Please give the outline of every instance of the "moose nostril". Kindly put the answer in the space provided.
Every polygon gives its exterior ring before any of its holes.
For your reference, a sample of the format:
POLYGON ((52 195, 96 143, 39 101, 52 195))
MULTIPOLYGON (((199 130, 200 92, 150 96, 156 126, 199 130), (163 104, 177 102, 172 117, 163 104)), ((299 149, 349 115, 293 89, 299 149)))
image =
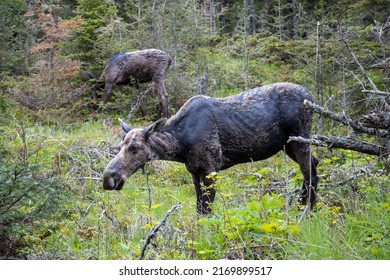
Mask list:
POLYGON ((110 189, 114 189, 116 185, 115 181, 113 177, 110 177, 108 180, 108 186, 110 189))
POLYGON ((108 190, 121 190, 123 187, 125 181, 119 173, 115 172, 110 172, 108 171, 103 174, 103 189, 108 190))
POLYGON ((116 187, 116 182, 115 177, 118 177, 114 175, 116 174, 104 173, 103 178, 103 188, 106 190, 114 190, 116 187))

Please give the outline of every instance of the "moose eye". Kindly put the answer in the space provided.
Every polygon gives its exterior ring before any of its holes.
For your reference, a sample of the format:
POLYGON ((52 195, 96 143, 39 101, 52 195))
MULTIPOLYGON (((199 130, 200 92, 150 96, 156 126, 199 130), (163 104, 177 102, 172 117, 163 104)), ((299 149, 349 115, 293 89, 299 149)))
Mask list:
POLYGON ((132 153, 133 154, 137 153, 138 149, 138 147, 131 145, 130 147, 129 145, 128 151, 132 153))

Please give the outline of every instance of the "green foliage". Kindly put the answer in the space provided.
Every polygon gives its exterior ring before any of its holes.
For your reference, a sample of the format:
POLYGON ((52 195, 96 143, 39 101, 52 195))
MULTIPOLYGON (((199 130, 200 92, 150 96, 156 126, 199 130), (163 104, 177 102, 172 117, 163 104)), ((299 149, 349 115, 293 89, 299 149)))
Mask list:
POLYGON ((43 146, 44 140, 38 138, 35 143, 31 143, 27 140, 29 136, 22 125, 15 131, 5 131, 1 132, 0 151, 0 237, 1 242, 0 253, 2 257, 9 258, 24 258, 30 254, 30 250, 33 244, 38 244, 53 233, 58 224, 56 220, 61 207, 62 200, 66 194, 64 191, 64 182, 59 179, 50 165, 50 158, 46 158, 40 153, 45 153, 43 146), (10 141, 16 142, 16 145, 10 145, 10 141))
POLYGON ((300 229, 290 221, 288 221, 288 216, 284 210, 285 204, 283 195, 271 194, 267 193, 260 199, 256 199, 246 202, 246 206, 238 208, 228 209, 221 215, 216 215, 210 218, 202 218, 197 222, 205 228, 211 228, 213 233, 210 238, 216 241, 214 248, 218 245, 218 250, 212 250, 213 254, 206 257, 219 258, 224 257, 229 253, 237 251, 244 257, 250 259, 258 259, 266 257, 271 258, 277 257, 279 253, 277 248, 272 247, 275 241, 281 246, 285 242, 295 235, 299 233, 300 229), (221 255, 214 253, 219 251, 221 255))
POLYGON ((101 64, 102 62, 98 60, 102 58, 100 52, 102 50, 95 46, 99 38, 99 29, 109 23, 110 18, 115 16, 117 12, 116 7, 111 5, 107 1, 93 0, 79 0, 76 11, 77 15, 81 17, 82 23, 77 30, 73 48, 74 51, 72 56, 86 62, 94 64, 101 64))
POLYGON ((386 194, 381 197, 377 195, 378 188, 366 187, 365 192, 375 189, 374 194, 372 193, 365 196, 364 201, 359 202, 343 200, 343 204, 337 206, 323 205, 319 205, 318 209, 310 219, 304 220, 301 226, 301 231, 297 241, 286 244, 286 249, 293 254, 288 257, 290 259, 388 259, 390 252, 390 245, 388 227, 390 219, 389 210, 387 207, 389 198, 386 194), (351 202, 356 205, 350 205, 351 202))
POLYGON ((26 21, 23 13, 26 9, 26 2, 22 0, 5 0, 0 2, 0 42, 3 42, 0 46, 0 84, 4 77, 14 72, 24 72, 27 67, 26 59, 24 58, 25 52, 24 46, 27 38, 26 27, 26 21))

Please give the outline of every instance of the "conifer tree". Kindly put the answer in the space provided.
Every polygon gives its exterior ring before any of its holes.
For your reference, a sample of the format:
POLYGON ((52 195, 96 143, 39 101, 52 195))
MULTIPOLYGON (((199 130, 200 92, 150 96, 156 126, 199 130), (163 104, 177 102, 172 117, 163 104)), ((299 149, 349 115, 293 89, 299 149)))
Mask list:
POLYGON ((111 17, 115 17, 117 11, 116 7, 108 4, 107 1, 95 0, 78 0, 78 5, 76 11, 77 15, 82 19, 82 23, 78 29, 74 43, 74 51, 78 53, 74 55, 83 62, 87 62, 93 64, 99 64, 100 50, 96 48, 97 42, 99 38, 99 28, 106 26, 109 22, 111 17))
POLYGON ((24 14, 26 11, 26 1, 20 0, 1 0, 0 5, 0 72, 5 71, 5 72, 10 71, 22 72, 27 67, 24 57, 24 49, 27 35, 26 32, 26 24, 24 14))

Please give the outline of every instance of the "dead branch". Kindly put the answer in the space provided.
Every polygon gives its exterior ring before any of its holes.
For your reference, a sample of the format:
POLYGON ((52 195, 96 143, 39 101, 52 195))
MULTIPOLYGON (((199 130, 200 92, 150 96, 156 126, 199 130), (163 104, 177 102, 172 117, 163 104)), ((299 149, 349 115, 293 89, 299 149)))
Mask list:
MULTIPOLYGON (((354 52, 350 46, 345 38, 342 38, 343 41, 350 53, 354 61, 359 68, 363 76, 369 83, 375 92, 379 92, 378 88, 369 76, 357 58, 354 52)), ((381 97, 381 101, 385 108, 389 108, 390 107, 384 97, 381 97)))
POLYGON ((198 84, 197 94, 200 95, 207 95, 207 90, 209 78, 208 68, 207 67, 201 78, 198 84))
POLYGON ((367 127, 379 128, 384 129, 390 129, 390 112, 382 112, 384 111, 375 112, 373 111, 368 114, 363 116, 364 120, 363 121, 363 125, 367 127))
POLYGON ((335 187, 337 187, 349 184, 350 183, 359 180, 360 178, 364 176, 369 177, 374 175, 374 174, 378 175, 377 173, 373 171, 373 168, 365 167, 367 168, 363 168, 352 173, 353 175, 347 178, 340 181, 336 181, 325 184, 322 184, 322 186, 327 188, 332 189, 335 187))
POLYGON ((146 250, 148 246, 151 242, 157 235, 160 230, 166 223, 169 217, 176 211, 181 208, 181 203, 177 203, 179 204, 174 205, 167 213, 165 217, 160 221, 160 223, 155 226, 150 232, 143 246, 142 251, 140 256, 140 260, 142 260, 144 257, 146 250))
POLYGON ((91 203, 87 208, 83 216, 78 222, 78 226, 80 229, 81 225, 81 224, 88 215, 92 207, 96 202, 96 201, 94 198, 91 203))
POLYGON ((343 40, 343 41, 350 53, 353 59, 361 71, 363 75, 366 79, 371 85, 373 89, 377 91, 378 90, 375 84, 368 75, 363 67, 357 58, 355 54, 352 49, 344 37, 343 40))
POLYGON ((365 126, 362 123, 355 121, 348 117, 344 115, 333 112, 318 105, 307 100, 304 100, 304 102, 305 106, 311 109, 320 114, 330 118, 345 125, 350 126, 353 130, 371 135, 376 136, 383 138, 386 138, 390 136, 389 131, 384 131, 365 126))
POLYGON ((388 92, 377 90, 362 90, 362 92, 367 93, 380 95, 385 96, 390 96, 390 92, 388 92))
POLYGON ((390 61, 390 57, 386 58, 382 60, 377 63, 370 66, 370 68, 381 67, 379 68, 385 67, 387 62, 390 61))
POLYGON ((357 139, 344 137, 326 136, 317 135, 313 135, 311 139, 304 138, 299 136, 295 136, 289 137, 288 143, 292 141, 295 141, 303 143, 312 144, 318 146, 322 146, 330 148, 339 148, 343 149, 352 150, 363 153, 378 156, 383 156, 385 157, 390 155, 390 150, 382 146, 365 142, 357 139))
POLYGON ((115 225, 119 222, 118 221, 113 214, 109 214, 105 208, 104 215, 113 223, 111 224, 115 225))

